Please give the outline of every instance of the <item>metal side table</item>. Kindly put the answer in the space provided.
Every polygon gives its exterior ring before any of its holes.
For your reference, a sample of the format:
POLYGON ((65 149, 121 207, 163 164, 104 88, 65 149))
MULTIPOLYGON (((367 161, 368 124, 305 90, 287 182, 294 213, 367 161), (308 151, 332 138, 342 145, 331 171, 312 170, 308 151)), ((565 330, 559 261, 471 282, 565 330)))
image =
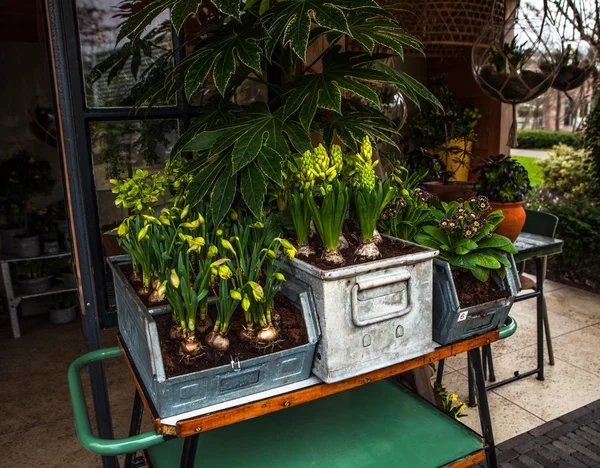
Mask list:
MULTIPOLYGON (((537 374, 537 380, 544 381, 544 326, 547 322, 547 314, 544 296, 544 282, 546 274, 546 261, 548 256, 562 253, 564 242, 561 240, 529 233, 521 233, 515 243, 518 253, 514 255, 515 262, 519 263, 528 260, 534 260, 536 269, 536 291, 521 295, 516 298, 515 303, 536 297, 537 307, 537 368, 525 372, 515 371, 514 376, 496 383, 490 345, 484 347, 483 352, 484 368, 489 368, 489 380, 494 383, 487 386, 487 390, 491 390, 526 377, 537 374)), ((549 337, 549 327, 547 333, 549 337)))

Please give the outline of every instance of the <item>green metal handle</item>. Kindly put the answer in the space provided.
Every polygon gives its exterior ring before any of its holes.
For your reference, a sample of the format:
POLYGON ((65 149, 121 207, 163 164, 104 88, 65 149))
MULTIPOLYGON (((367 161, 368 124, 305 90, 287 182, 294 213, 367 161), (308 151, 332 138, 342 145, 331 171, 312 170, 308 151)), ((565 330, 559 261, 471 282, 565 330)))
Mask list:
POLYGON ((113 347, 90 352, 79 357, 70 366, 68 372, 68 379, 76 429, 77 434, 81 444, 90 451, 101 455, 112 456, 140 451, 163 442, 163 436, 152 431, 122 439, 109 440, 100 438, 94 435, 91 428, 82 384, 79 371, 84 367, 93 362, 120 357, 122 353, 119 347, 113 347))
POLYGON ((517 323, 515 319, 509 316, 506 321, 505 325, 499 329, 499 339, 503 339, 507 338, 511 336, 516 332, 517 328, 517 323))

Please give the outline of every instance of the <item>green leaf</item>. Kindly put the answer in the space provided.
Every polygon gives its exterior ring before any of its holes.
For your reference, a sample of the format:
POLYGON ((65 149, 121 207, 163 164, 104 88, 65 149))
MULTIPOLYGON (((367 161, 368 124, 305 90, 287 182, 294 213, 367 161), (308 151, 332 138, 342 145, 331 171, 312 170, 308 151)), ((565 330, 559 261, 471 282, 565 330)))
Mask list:
POLYGON ((419 233, 414 236, 414 241, 419 244, 423 246, 428 247, 439 250, 440 246, 440 243, 438 242, 433 238, 428 235, 420 233, 419 233))
POLYGON ((285 155, 282 155, 271 148, 263 146, 258 154, 257 161, 261 169, 265 175, 279 186, 283 186, 282 173, 282 167, 285 159, 285 155))
POLYGON ((246 204, 254 216, 260 219, 262 215, 262 207, 267 188, 266 179, 256 162, 248 165, 241 170, 240 185, 242 196, 246 204))
POLYGON ((124 22, 120 25, 117 37, 117 44, 126 37, 128 37, 132 40, 138 37, 143 32, 145 28, 151 24, 153 20, 157 17, 166 9, 177 2, 175 0, 157 0, 150 3, 140 11, 131 16, 124 22))
POLYGON ((209 162, 199 171, 195 175, 188 188, 189 189, 189 193, 188 197, 193 206, 204 200, 207 195, 210 191, 214 182, 224 169, 226 174, 230 173, 230 165, 227 157, 223 156, 214 162, 209 162))
POLYGON ((221 12, 234 17, 234 18, 239 19, 240 17, 240 0, 212 0, 212 2, 221 12))
POLYGON ((509 259, 507 259, 505 255, 492 249, 486 249, 482 252, 493 257, 505 267, 511 269, 512 265, 509 259))
POLYGON ((475 252, 469 255, 474 259, 476 264, 482 267, 490 269, 499 269, 501 266, 500 262, 493 256, 488 254, 484 251, 480 252, 475 252))
POLYGON ((409 75, 381 62, 377 62, 377 66, 380 70, 385 72, 389 75, 391 79, 390 81, 396 84, 399 90, 419 107, 420 105, 418 97, 421 97, 434 106, 442 110, 442 105, 436 97, 421 83, 409 75))
POLYGON ((422 228, 424 232, 432 237, 441 244, 445 245, 449 244, 448 237, 444 232, 442 228, 435 226, 427 225, 422 228))
POLYGON ((474 266, 476 267, 471 270, 472 273, 479 281, 484 282, 488 281, 489 277, 489 269, 479 266, 474 266))
POLYGON ((217 180, 212 194, 211 203, 211 207, 214 225, 218 227, 229 211, 235 197, 237 184, 237 175, 233 174, 225 170, 217 180))
POLYGON ((217 30, 211 30, 209 35, 196 46, 198 52, 189 56, 178 66, 186 70, 185 83, 186 96, 190 98, 197 90, 203 86, 209 71, 213 68, 213 78, 216 86, 223 97, 232 76, 237 70, 236 57, 242 64, 261 74, 261 48, 259 43, 267 37, 267 31, 259 24, 252 20, 251 15, 246 16, 241 26, 235 22, 217 30))
POLYGON ((490 237, 485 237, 476 243, 481 248, 500 248, 505 246, 509 244, 512 245, 512 242, 507 238, 498 234, 494 234, 490 237))
POLYGON ((448 260, 451 265, 456 267, 465 269, 472 270, 476 267, 476 264, 472 254, 465 255, 451 255, 448 260))
POLYGON ((262 18, 271 38, 267 51, 269 56, 276 42, 281 38, 284 46, 289 44, 291 48, 298 57, 304 61, 306 60, 306 51, 308 44, 311 27, 311 17, 317 25, 346 34, 350 33, 343 9, 353 9, 371 7, 378 8, 377 3, 373 0, 288 0, 280 3, 268 11, 262 18))
POLYGON ((186 18, 190 16, 195 15, 199 7, 203 0, 178 0, 176 4, 171 7, 171 22, 173 26, 177 33, 179 33, 184 23, 186 18))

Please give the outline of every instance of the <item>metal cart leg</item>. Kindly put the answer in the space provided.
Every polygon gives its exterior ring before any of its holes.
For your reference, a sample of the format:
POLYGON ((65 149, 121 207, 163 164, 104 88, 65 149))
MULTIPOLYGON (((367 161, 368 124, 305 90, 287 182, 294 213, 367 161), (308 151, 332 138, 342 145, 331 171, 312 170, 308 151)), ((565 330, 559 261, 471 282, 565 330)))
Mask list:
POLYGON ((493 362, 493 358, 491 344, 489 344, 484 346, 483 351, 484 349, 484 358, 486 358, 484 362, 484 374, 485 372, 485 362, 487 362, 487 367, 489 371, 489 379, 487 379, 491 382, 495 382, 496 380, 494 367, 493 362))
POLYGON ((469 352, 468 357, 468 368, 467 366, 468 372, 468 403, 467 403, 469 407, 475 407, 477 404, 475 398, 475 384, 473 376, 473 370, 471 358, 471 354, 469 352))
POLYGON ((436 384, 440 385, 442 384, 444 369, 445 364, 445 360, 443 359, 438 362, 438 363, 436 379, 436 384))
POLYGON ((480 350, 476 348, 468 351, 468 355, 471 363, 471 368, 470 372, 474 374, 480 419, 482 428, 483 435, 485 439, 487 456, 486 456, 488 468, 497 468, 497 462, 493 432, 487 397, 485 381, 483 377, 483 370, 480 350))
MULTIPOLYGON (((132 413, 129 432, 129 438, 140 433, 141 426, 143 413, 143 407, 141 398, 137 390, 135 392, 132 413)), ((134 465, 134 463, 136 452, 126 454, 124 464, 124 468, 132 468, 134 465)))
POLYGON ((198 434, 185 438, 180 462, 180 468, 193 468, 195 461, 198 442, 200 434, 198 434))
POLYGON ((10 271, 10 264, 2 261, 0 266, 4 288, 9 309, 9 313, 13 336, 13 338, 18 338, 21 336, 18 318, 18 310, 17 310, 20 300, 15 300, 14 293, 10 271))

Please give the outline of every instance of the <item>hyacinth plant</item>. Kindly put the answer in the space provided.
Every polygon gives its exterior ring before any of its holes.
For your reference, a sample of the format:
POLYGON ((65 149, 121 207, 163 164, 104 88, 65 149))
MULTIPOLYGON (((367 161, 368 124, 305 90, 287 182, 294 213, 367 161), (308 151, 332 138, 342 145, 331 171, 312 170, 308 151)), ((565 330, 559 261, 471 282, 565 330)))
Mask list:
POLYGON ((372 149, 369 137, 364 137, 361 147, 361 152, 354 157, 354 173, 355 187, 353 191, 354 205, 354 215, 359 227, 361 236, 361 243, 355 252, 355 256, 371 259, 376 259, 381 255, 376 244, 383 241, 376 229, 377 222, 386 206, 393 200, 397 193, 396 188, 391 185, 391 181, 387 176, 382 182, 376 175, 374 169, 378 161, 372 161, 372 149))
POLYGON ((506 276, 506 268, 511 268, 511 263, 503 253, 517 253, 516 248, 508 238, 494 233, 497 227, 504 218, 500 209, 484 216, 492 207, 487 198, 483 196, 471 198, 462 202, 441 203, 443 209, 434 211, 438 220, 438 225, 423 226, 423 232, 415 235, 415 241, 424 246, 440 250, 439 258, 448 262, 453 268, 470 271, 478 280, 484 282, 489 279, 491 271, 495 271, 502 279, 506 276))
MULTIPOLYGON (((184 151, 195 152, 195 159, 187 168, 194 177, 189 186, 191 205, 211 198, 211 215, 218 226, 226 216, 239 194, 250 212, 258 219, 262 216, 268 185, 283 189, 285 183, 282 173, 294 154, 312 150, 310 133, 319 133, 328 147, 336 139, 353 151, 357 151, 356 140, 368 135, 375 141, 383 141, 394 146, 398 128, 381 110, 379 97, 369 85, 387 83, 418 105, 421 97, 439 107, 437 99, 418 81, 386 64, 395 56, 402 58, 404 46, 423 51, 419 41, 399 28, 397 19, 374 0, 339 0, 229 1, 154 0, 141 10, 124 1, 120 12, 127 18, 121 25, 118 35, 119 61, 115 62, 112 53, 104 66, 95 68, 114 77, 130 61, 135 62, 145 42, 153 39, 147 27, 161 23, 160 17, 168 8, 174 32, 183 36, 185 45, 177 54, 188 54, 171 67, 170 54, 161 54, 147 66, 136 88, 142 95, 135 109, 168 101, 182 90, 192 105, 200 101, 199 115, 174 145, 170 158, 177 158, 184 151), (249 82, 266 88, 266 102, 238 103, 249 82), (310 59, 311 46, 321 41, 326 46, 310 59), (351 42, 360 50, 347 51, 341 45, 351 42)), ((279 198, 280 209, 285 203, 279 198)))

